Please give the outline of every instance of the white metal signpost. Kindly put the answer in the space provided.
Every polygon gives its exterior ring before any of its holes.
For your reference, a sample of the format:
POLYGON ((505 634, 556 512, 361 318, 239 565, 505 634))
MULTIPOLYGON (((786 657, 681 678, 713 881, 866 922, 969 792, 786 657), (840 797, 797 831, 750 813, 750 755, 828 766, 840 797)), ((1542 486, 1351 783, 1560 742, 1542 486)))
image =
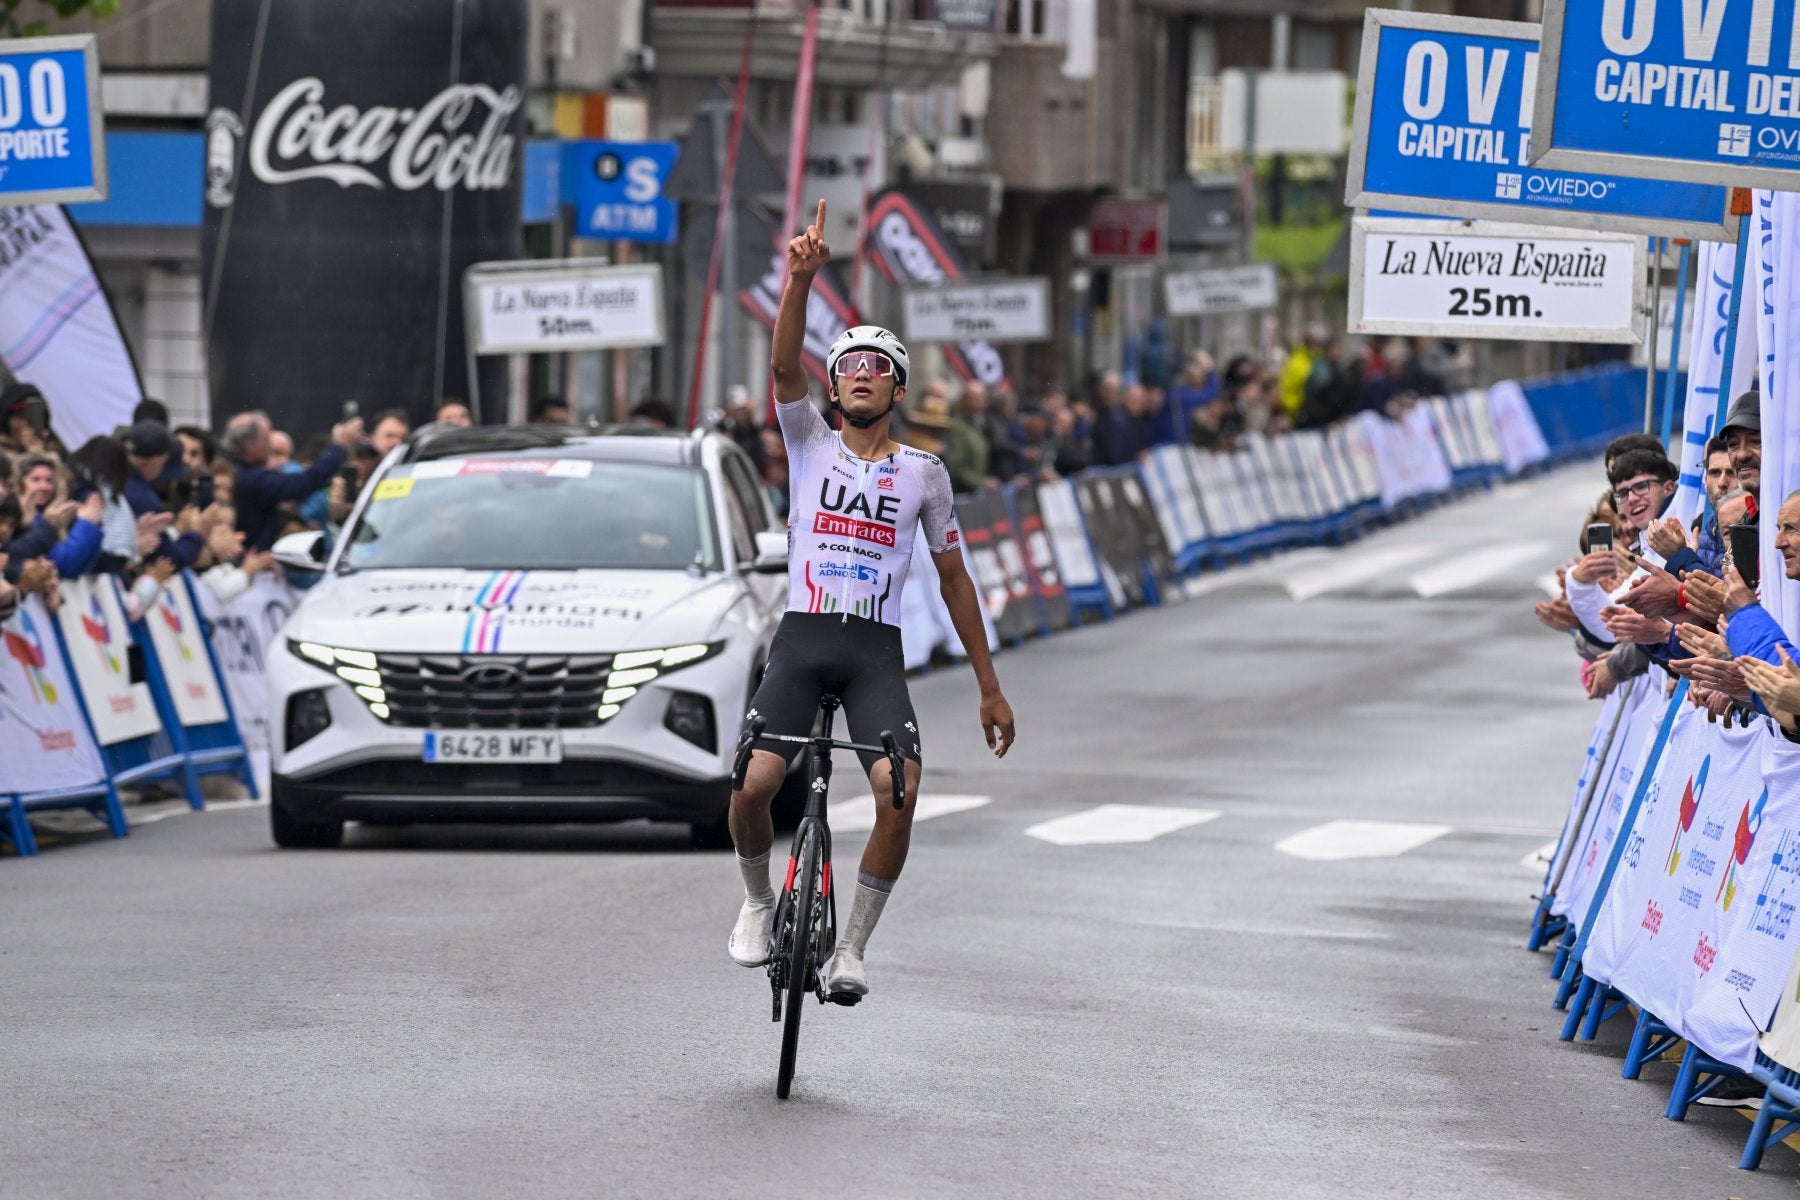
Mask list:
POLYGON ((1163 278, 1168 313, 1173 316, 1204 316, 1220 313, 1272 308, 1279 304, 1278 280, 1275 266, 1265 263, 1244 266, 1170 273, 1163 278))
POLYGON ((661 264, 647 263, 609 266, 599 259, 482 262, 469 267, 464 276, 464 309, 471 400, 478 400, 479 385, 475 362, 479 355, 519 353, 553 353, 661 345, 666 340, 661 264))
POLYGON ((1642 238, 1620 234, 1575 235, 1566 230, 1487 222, 1456 224, 1439 221, 1357 217, 1351 244, 1350 331, 1363 333, 1561 341, 1637 343, 1643 336, 1645 244, 1642 238))
POLYGON ((928 342, 964 342, 977 339, 989 342, 1039 342, 1049 339, 1049 282, 1042 278, 984 279, 932 288, 908 289, 904 296, 904 327, 907 339, 928 342))

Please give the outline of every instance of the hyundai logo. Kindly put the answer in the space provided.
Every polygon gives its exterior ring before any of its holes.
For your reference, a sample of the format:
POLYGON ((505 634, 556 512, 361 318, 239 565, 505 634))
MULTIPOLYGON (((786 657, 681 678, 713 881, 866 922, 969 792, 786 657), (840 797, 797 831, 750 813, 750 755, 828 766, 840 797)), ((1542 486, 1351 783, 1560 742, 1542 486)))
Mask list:
POLYGON ((471 692, 479 694, 510 694, 517 691, 523 680, 523 672, 517 667, 509 664, 487 663, 467 667, 460 673, 460 680, 471 692))

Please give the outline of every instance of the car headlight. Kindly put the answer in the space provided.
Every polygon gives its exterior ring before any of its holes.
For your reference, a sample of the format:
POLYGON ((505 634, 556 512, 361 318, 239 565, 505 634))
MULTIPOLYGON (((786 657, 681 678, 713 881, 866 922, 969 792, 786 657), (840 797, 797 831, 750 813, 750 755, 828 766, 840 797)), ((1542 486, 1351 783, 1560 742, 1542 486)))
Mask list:
POLYGON ((373 715, 385 722, 390 716, 376 655, 370 652, 330 647, 315 643, 289 639, 287 644, 290 652, 301 659, 330 672, 348 684, 366 704, 373 715))
POLYGON ((705 644, 695 643, 663 648, 627 651, 614 655, 596 716, 603 724, 622 711, 624 704, 644 686, 669 673, 704 661, 722 652, 727 643, 720 641, 705 644))

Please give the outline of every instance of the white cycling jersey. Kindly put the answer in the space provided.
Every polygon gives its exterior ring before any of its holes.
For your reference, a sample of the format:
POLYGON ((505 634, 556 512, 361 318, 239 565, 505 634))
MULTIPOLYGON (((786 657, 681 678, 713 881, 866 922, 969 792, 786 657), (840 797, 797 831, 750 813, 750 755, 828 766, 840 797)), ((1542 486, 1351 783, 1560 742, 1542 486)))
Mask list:
POLYGON ((927 545, 934 554, 960 547, 960 540, 949 473, 937 456, 907 447, 881 460, 867 461, 851 453, 809 399, 777 404, 777 416, 785 440, 789 466, 789 612, 845 613, 896 626, 900 625, 901 595, 911 562, 914 533, 923 524, 927 545))

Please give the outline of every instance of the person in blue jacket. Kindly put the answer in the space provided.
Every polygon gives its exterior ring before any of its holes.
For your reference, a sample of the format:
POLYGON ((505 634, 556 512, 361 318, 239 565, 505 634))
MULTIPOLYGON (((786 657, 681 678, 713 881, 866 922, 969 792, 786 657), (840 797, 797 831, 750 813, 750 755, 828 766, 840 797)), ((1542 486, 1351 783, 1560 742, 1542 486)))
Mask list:
POLYGON ((25 563, 35 558, 48 558, 62 578, 75 578, 92 570, 101 552, 103 501, 95 495, 78 504, 72 500, 56 501, 56 463, 46 454, 23 455, 18 464, 19 497, 6 497, 12 501, 10 513, 3 511, 6 506, 0 501, 0 548, 7 556, 6 572, 10 582, 16 583, 25 563), (29 520, 23 519, 26 507, 31 515, 29 520))

